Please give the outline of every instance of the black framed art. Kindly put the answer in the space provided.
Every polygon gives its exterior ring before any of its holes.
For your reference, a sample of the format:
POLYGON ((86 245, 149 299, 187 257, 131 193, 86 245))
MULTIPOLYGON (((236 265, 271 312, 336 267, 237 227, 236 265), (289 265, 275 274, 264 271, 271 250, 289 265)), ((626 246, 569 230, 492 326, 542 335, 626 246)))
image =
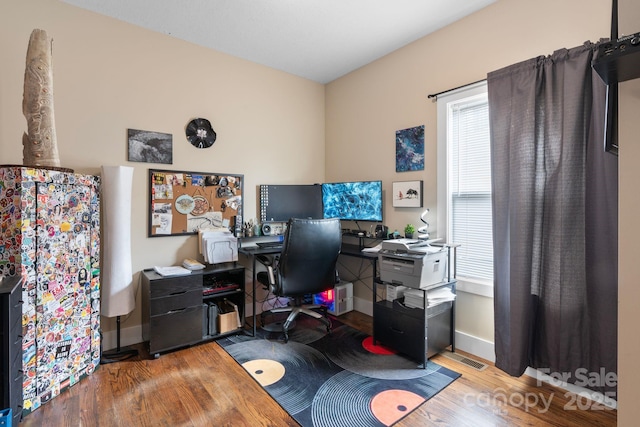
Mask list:
POLYGON ((173 164, 172 147, 172 134, 152 131, 133 129, 127 129, 128 145, 128 161, 137 162, 173 164))
POLYGON ((423 207, 423 180, 417 180, 415 181, 409 181, 393 182, 392 193, 393 207, 423 207))

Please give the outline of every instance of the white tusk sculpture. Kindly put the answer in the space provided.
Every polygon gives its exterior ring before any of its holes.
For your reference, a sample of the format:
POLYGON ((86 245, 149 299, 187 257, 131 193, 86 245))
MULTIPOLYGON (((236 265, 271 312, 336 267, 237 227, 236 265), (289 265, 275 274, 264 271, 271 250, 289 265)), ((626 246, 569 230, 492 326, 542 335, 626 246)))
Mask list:
POLYGON ((26 166, 49 166, 56 167, 60 166, 55 128, 53 94, 52 41, 44 30, 34 29, 30 37, 26 60, 23 101, 23 113, 26 118, 28 130, 23 136, 23 161, 26 166))

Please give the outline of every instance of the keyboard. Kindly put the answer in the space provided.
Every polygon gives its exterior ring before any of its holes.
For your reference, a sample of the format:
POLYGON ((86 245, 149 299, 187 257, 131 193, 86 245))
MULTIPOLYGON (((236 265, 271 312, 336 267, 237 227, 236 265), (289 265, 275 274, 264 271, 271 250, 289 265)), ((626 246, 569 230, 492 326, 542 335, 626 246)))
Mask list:
POLYGON ((256 245, 260 248, 281 248, 282 246, 282 242, 257 242, 256 245))

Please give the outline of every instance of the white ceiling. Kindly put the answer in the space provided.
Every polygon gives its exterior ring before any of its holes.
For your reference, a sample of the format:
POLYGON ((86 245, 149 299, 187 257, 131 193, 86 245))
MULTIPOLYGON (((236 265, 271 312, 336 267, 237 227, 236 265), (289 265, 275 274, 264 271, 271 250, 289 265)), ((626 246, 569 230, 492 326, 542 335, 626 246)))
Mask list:
POLYGON ((61 0, 64 2, 199 45, 322 83, 327 83, 433 32, 492 3, 497 0, 61 0))

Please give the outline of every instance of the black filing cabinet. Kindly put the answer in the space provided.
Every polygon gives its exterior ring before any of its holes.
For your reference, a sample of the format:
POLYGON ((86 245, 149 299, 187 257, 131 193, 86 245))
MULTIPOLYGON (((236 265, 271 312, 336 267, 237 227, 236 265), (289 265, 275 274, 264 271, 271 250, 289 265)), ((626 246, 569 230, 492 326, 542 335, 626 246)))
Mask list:
MULTIPOLYGON (((455 280, 439 284, 419 291, 424 292, 425 306, 421 308, 409 308, 402 303, 402 299, 396 299, 392 301, 383 300, 375 302, 373 318, 374 324, 374 340, 382 343, 426 365, 426 360, 450 346, 455 350, 454 343, 454 301, 443 302, 431 307, 427 307, 428 303, 427 295, 429 290, 447 287, 455 294, 455 280)), ((379 284, 374 284, 374 292, 379 284)))
POLYGON ((149 353, 157 357, 159 353, 199 342, 202 338, 201 328, 202 320, 202 275, 191 275, 172 277, 162 277, 151 271, 143 271, 142 291, 143 339, 149 343, 149 353))
POLYGON ((455 352, 455 334, 456 256, 456 249, 459 245, 449 244, 445 246, 447 250, 447 269, 444 281, 417 289, 422 295, 423 307, 409 307, 404 304, 404 298, 386 298, 386 287, 396 285, 383 282, 377 277, 373 280, 373 337, 374 343, 378 341, 422 363, 426 369, 427 359, 451 346, 451 352, 455 352), (434 300, 430 306, 428 294, 432 291, 443 290, 447 287, 454 296, 453 301, 445 301, 438 303, 434 300), (379 298, 384 291, 385 298, 379 298))
POLYGON ((22 348, 22 280, 18 277, 5 277, 0 279, 0 317, 2 324, 0 335, 1 378, 0 401, 1 409, 12 408, 12 425, 17 426, 21 419, 23 406, 22 348))
MULTIPOLYGON (((187 275, 163 277, 151 269, 143 270, 142 275, 142 332, 144 341, 148 342, 149 354, 155 358, 159 357, 160 353, 199 343, 208 339, 215 338, 223 334, 208 335, 205 331, 208 302, 218 300, 226 300, 233 301, 239 309, 238 318, 244 319, 244 292, 245 288, 244 267, 235 265, 235 262, 218 265, 210 265, 205 270, 194 271, 187 275), (235 285, 231 290, 227 286, 231 281, 235 285), (218 289, 211 284, 215 282, 219 284, 218 289)), ((238 332, 241 328, 235 328, 228 333, 238 332)))

